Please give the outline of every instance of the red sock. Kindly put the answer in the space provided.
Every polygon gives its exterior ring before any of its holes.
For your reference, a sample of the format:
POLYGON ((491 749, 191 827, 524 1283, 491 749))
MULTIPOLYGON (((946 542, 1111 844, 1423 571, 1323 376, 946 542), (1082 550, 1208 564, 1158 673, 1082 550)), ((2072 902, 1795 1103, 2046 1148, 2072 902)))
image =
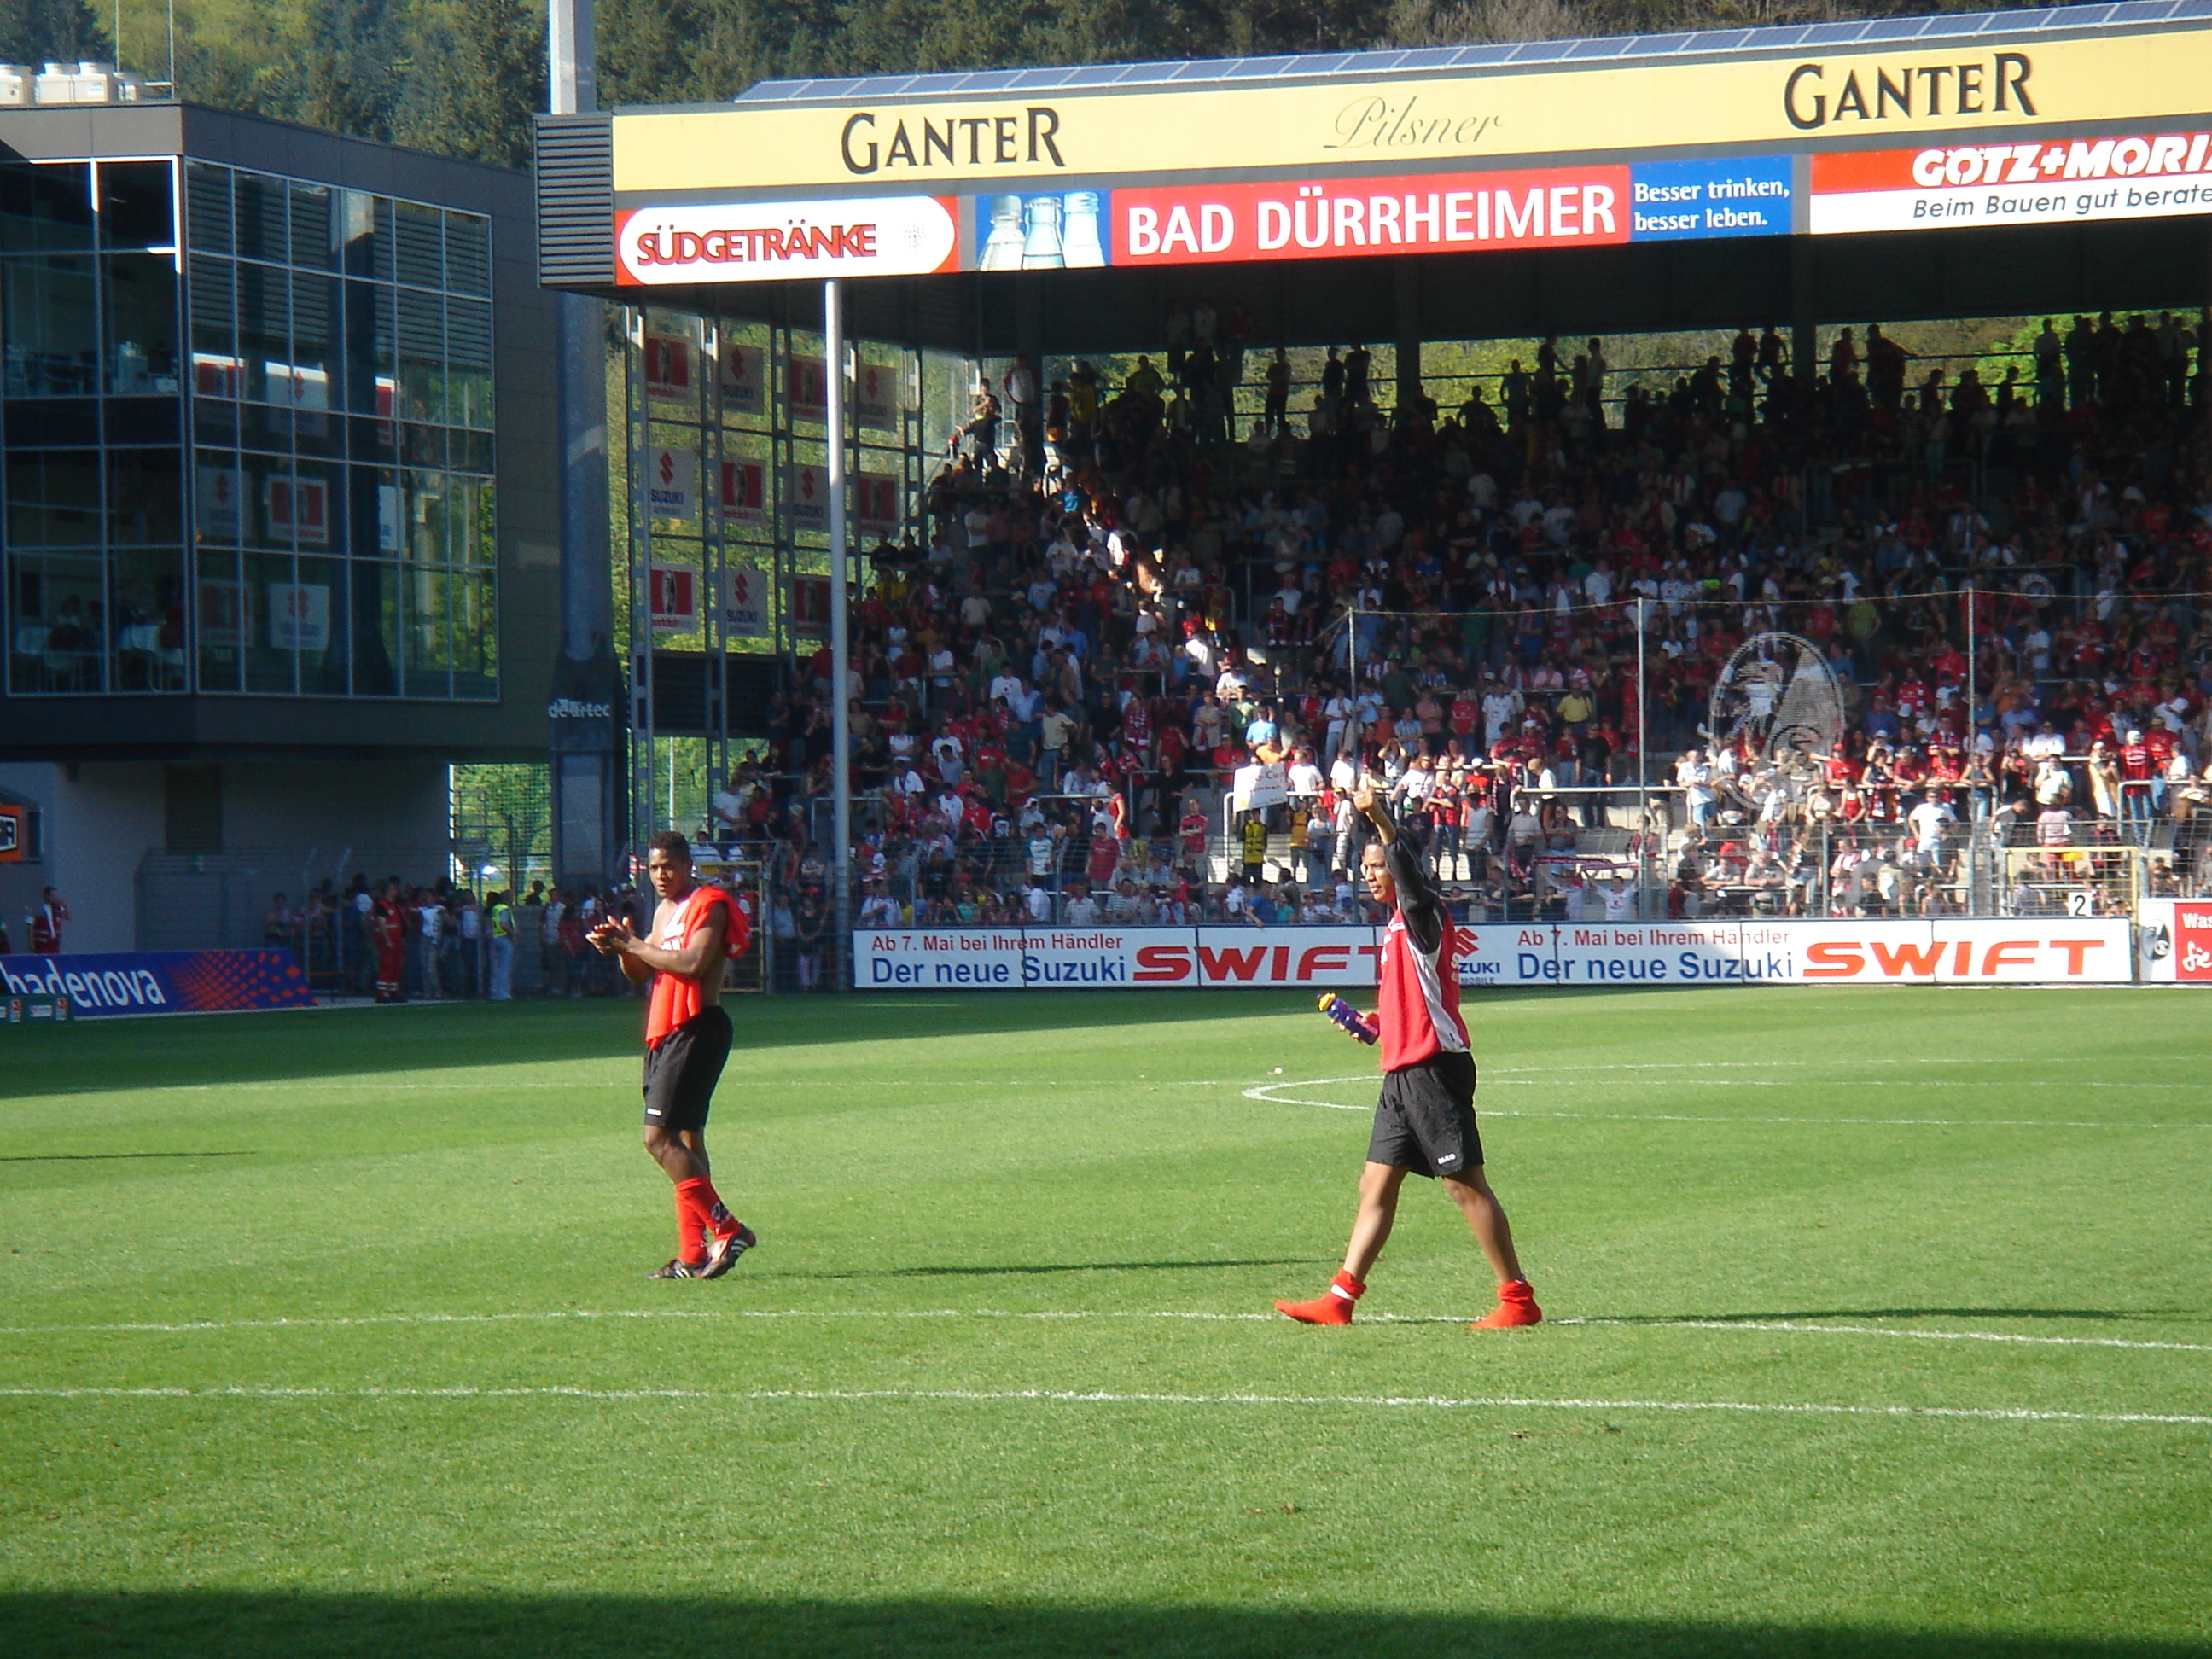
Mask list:
POLYGON ((704 1233, 718 1238, 731 1237, 740 1231, 742 1224, 729 1212, 708 1177, 694 1177, 678 1183, 676 1188, 680 1228, 689 1222, 688 1237, 695 1242, 704 1233), (686 1213, 687 1193, 693 1212, 686 1213))
POLYGON ((1295 1304, 1278 1301, 1277 1310, 1304 1323, 1339 1325, 1352 1323, 1354 1302, 1364 1293, 1365 1285, 1341 1270, 1334 1276, 1328 1291, 1308 1303, 1295 1304))
POLYGON ((675 1183, 674 1199, 678 1231, 678 1257, 691 1263, 705 1260, 702 1237, 708 1228, 708 1207, 719 1204, 710 1181, 705 1177, 694 1177, 675 1183))

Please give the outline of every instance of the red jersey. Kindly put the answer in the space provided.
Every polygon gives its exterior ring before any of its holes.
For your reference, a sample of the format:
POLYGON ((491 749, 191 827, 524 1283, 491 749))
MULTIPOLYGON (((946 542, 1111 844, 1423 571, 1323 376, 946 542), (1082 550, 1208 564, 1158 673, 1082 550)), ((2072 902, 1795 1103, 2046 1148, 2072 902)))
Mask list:
POLYGON ((1461 1012, 1456 959, 1464 945, 1461 933, 1425 878, 1417 856, 1390 857, 1407 844, 1400 840, 1386 850, 1394 878, 1399 884, 1399 902, 1385 934, 1379 969, 1378 1007, 1382 1069, 1389 1073, 1426 1060, 1441 1052, 1467 1053, 1470 1044, 1461 1012), (1423 951, 1409 930, 1404 908, 1410 899, 1419 909, 1433 910, 1439 929, 1436 947, 1423 951))
MULTIPOLYGON (((718 906, 726 912, 723 951, 729 960, 740 956, 749 942, 750 924, 746 916, 723 889, 702 884, 696 886, 677 907, 668 923, 649 942, 665 951, 684 950, 700 927, 718 906)), ((653 1048, 678 1026, 699 1014, 704 1007, 701 979, 664 971, 657 974, 651 988, 646 1038, 647 1048, 653 1048)), ((720 972, 719 965, 710 964, 708 971, 720 972)))

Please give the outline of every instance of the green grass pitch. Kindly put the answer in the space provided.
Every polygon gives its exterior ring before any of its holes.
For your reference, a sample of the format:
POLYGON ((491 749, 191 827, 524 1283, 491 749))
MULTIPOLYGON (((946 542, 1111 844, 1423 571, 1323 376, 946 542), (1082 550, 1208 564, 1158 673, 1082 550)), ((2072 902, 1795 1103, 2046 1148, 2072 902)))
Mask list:
POLYGON ((1367 1115, 1373 1058, 1287 993, 745 1000, 710 1135, 720 1187, 764 1242, 720 1283, 647 1282, 673 1234, 666 1181, 638 1149, 635 1004, 377 1010, 121 1023, 0 1036, 0 1655, 444 1656, 1553 1655, 2160 1659, 2212 1653, 2212 1006, 2183 992, 1758 988, 1733 991, 1490 994, 1472 1004, 1489 1167, 1551 1321, 1533 1331, 1469 1334, 1491 1287, 1457 1212, 1417 1181, 1353 1328, 1295 1328, 1269 1307, 1324 1285, 1344 1241, 1367 1115))

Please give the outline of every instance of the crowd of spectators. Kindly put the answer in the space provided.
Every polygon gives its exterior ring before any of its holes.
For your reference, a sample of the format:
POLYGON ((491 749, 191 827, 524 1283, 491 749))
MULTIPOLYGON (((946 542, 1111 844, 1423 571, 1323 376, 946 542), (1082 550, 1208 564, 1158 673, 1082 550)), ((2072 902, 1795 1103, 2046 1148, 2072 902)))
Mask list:
POLYGON ((397 1000, 511 1000, 516 996, 605 997, 627 993, 608 959, 588 947, 588 930, 605 916, 622 915, 641 928, 647 914, 635 887, 550 889, 537 879, 518 897, 503 890, 477 893, 444 877, 425 885, 392 876, 374 883, 358 872, 343 890, 326 878, 297 902, 277 891, 263 915, 264 943, 295 950, 316 989, 347 995, 371 995, 378 986, 380 949, 397 947, 400 969, 397 1000))
POLYGON ((1366 349, 1329 350, 1317 385, 1297 388, 1279 350, 1248 380, 1249 325, 1199 303, 1168 319, 1160 363, 1140 356, 1118 383, 1085 362, 1043 387, 1018 363, 982 387, 928 492, 927 536, 877 548, 854 618, 850 681, 838 689, 826 647, 773 709, 769 754, 740 769, 713 805, 710 837, 768 861, 778 939, 817 941, 830 906, 825 853, 832 697, 848 698, 861 824, 854 906, 863 926, 1364 919, 1349 875, 1358 851, 1346 793, 1360 769, 1381 775, 1471 915, 1637 914, 1632 871, 1656 872, 1668 915, 1733 908, 1905 913, 1972 902, 1960 854, 1982 844, 2002 899, 2128 844, 2161 858, 2160 881, 2198 884, 2212 812, 2212 457, 2205 422, 2212 323, 2167 315, 2045 322, 2022 371, 1920 362, 1878 326, 1838 332, 1818 373, 1798 374, 1780 333, 1747 329, 1694 372, 1613 395, 1602 341, 1571 353, 1552 340, 1448 410, 1423 392, 1386 410, 1366 349), (1747 639, 1777 631, 1810 641, 1842 690, 1837 724, 1790 766, 1706 729, 1715 678, 1747 639), (1231 781, 1249 767, 1279 778, 1288 799, 1240 817, 1231 781))

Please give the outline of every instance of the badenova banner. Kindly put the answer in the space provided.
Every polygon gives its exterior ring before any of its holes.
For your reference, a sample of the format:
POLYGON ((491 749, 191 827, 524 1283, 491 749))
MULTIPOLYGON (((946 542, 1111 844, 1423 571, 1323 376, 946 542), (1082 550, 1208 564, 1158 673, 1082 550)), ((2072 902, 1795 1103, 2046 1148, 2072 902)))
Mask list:
POLYGON ((46 994, 69 996, 76 1018, 94 1018, 124 1014, 237 1011, 314 1006, 307 981, 292 952, 282 948, 171 952, 0 957, 0 984, 9 996, 46 994))
MULTIPOLYGON (((2014 921, 1741 921, 1481 926, 1469 929, 1459 974, 1464 986, 1947 983, 2124 983, 2134 978, 2134 944, 2127 921, 2033 918, 2014 921)), ((1073 986, 1346 988, 1374 985, 1382 934, 1369 927, 1212 927, 1189 928, 857 929, 854 935, 855 984, 870 988, 1052 988, 1073 986)))

